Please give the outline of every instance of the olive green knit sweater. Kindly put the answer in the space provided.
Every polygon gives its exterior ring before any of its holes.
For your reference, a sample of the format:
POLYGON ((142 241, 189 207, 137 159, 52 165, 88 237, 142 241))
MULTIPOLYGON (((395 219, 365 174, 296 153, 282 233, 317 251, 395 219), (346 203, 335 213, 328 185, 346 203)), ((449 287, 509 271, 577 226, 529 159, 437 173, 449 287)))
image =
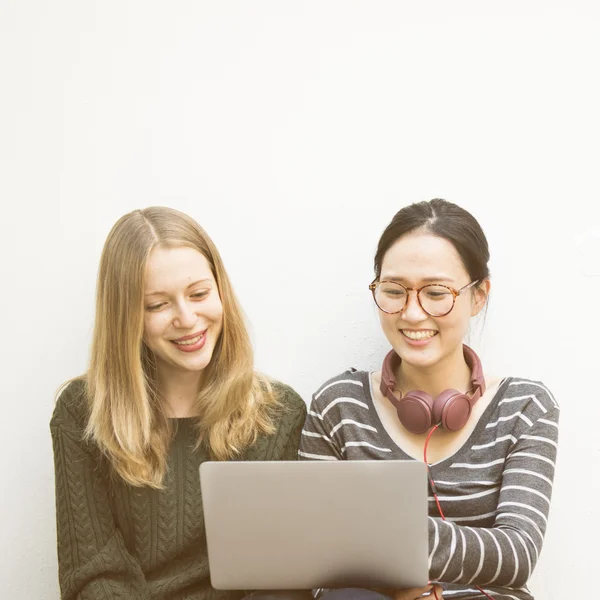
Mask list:
MULTIPOLYGON (((195 436, 192 419, 178 419, 168 461, 168 471, 162 490, 129 486, 117 477, 94 445, 82 440, 87 411, 83 381, 75 381, 68 386, 58 399, 50 425, 54 449, 59 575, 62 600, 236 600, 243 593, 215 591, 210 584, 199 474, 199 465, 209 458, 206 449, 194 450, 195 436)), ((262 436, 242 454, 241 460, 296 460, 301 431, 306 415, 306 404, 291 388, 278 383, 275 388, 280 397, 283 410, 275 422, 277 431, 271 436, 262 436)))

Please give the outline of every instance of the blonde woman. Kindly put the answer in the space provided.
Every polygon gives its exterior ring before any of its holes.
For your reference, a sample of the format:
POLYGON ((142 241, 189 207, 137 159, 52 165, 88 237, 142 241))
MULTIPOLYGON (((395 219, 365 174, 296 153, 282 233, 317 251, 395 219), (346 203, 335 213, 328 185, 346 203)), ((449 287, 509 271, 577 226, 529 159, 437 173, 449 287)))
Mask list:
POLYGON ((307 406, 292 389, 254 371, 251 345, 236 298, 216 247, 198 224, 188 216, 168 208, 156 207, 131 212, 116 222, 105 243, 99 270, 95 326, 88 373, 69 382, 60 393, 51 422, 55 464, 59 576, 62 600, 235 599, 243 592, 217 592, 210 585, 198 467, 204 460, 295 460, 307 406))

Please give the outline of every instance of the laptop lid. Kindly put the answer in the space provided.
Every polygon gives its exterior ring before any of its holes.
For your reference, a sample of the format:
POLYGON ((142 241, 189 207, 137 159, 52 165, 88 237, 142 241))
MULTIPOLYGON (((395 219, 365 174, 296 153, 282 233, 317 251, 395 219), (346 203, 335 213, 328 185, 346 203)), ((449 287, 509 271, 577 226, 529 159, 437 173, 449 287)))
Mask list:
POLYGON ((401 588, 422 586, 428 583, 427 477, 425 464, 417 461, 377 460, 367 461, 204 462, 200 468, 200 475, 212 587, 223 590, 276 589, 303 589, 349 587, 401 588))

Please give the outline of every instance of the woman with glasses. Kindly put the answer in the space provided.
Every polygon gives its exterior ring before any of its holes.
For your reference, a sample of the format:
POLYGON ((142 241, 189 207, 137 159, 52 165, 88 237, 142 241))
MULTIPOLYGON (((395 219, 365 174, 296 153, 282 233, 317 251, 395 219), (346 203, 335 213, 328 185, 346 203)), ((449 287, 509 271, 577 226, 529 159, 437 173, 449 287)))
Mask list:
POLYGON ((159 600, 235 600, 245 593, 213 590, 210 581, 198 467, 205 460, 295 460, 307 406, 292 389, 255 371, 250 341, 239 306, 218 251, 206 233, 191 217, 169 208, 155 207, 128 213, 116 222, 106 241, 100 262, 97 290, 96 315, 89 367, 85 375, 67 383, 59 397, 51 421, 55 466, 59 577, 62 600, 159 600))
MULTIPOLYGON (((437 586, 389 592, 398 600, 412 600, 424 593, 451 598, 533 599, 526 585, 541 552, 549 512, 557 447, 559 407, 544 383, 520 377, 498 377, 484 370, 475 352, 463 343, 472 318, 484 311, 490 291, 488 243, 479 224, 468 211, 439 198, 405 207, 396 214, 380 238, 374 262, 375 278, 370 287, 383 331, 391 347, 379 371, 369 372, 351 369, 325 382, 314 395, 300 445, 300 457, 309 460, 340 460, 411 459, 427 461, 430 481, 429 512, 430 580, 437 586)), ((361 595, 375 597, 382 592, 364 591, 361 595)), ((332 597, 344 594, 339 590, 324 594, 332 597)))

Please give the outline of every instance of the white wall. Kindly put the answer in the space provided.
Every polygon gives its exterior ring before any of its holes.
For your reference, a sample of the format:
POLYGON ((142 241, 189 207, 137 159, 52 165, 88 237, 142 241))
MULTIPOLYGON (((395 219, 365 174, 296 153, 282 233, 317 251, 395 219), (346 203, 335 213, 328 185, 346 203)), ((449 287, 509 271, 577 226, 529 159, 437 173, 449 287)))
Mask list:
POLYGON ((493 295, 485 328, 474 340, 489 371, 543 379, 562 405, 559 463, 548 537, 532 586, 539 599, 555 600, 584 594, 597 562, 598 519, 594 512, 599 486, 598 395, 596 390, 600 269, 598 167, 600 163, 599 16, 593 1, 405 2, 394 0, 233 1, 3 0, 0 4, 0 229, 3 417, 0 422, 2 472, 0 574, 4 598, 57 598, 52 458, 48 427, 56 386, 85 369, 91 329, 96 269, 103 240, 117 217, 134 208, 160 204, 187 211, 207 229, 219 247, 250 320, 260 368, 294 386, 307 401, 322 381, 349 366, 376 368, 386 348, 367 289, 376 240, 393 214, 404 204, 441 195, 473 211, 487 233, 492 251, 493 295))

